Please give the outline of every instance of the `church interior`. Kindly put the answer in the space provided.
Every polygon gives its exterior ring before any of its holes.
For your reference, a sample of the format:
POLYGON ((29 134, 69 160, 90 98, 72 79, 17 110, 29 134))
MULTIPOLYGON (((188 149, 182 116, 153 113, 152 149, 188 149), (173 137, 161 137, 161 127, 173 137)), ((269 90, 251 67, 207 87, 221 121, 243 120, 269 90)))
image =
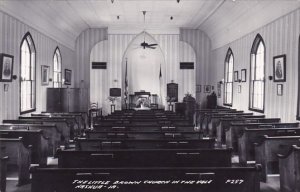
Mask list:
POLYGON ((58 192, 109 191, 128 192, 137 191, 158 192, 162 191, 183 192, 300 192, 300 8, 300 0, 0 0, 0 192, 58 192))

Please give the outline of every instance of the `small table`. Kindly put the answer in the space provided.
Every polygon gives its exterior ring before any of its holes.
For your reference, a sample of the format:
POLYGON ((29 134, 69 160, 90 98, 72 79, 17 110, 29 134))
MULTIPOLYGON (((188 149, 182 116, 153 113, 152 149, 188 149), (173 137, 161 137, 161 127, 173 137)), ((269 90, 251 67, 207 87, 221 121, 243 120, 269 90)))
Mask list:
POLYGON ((168 104, 168 109, 169 111, 173 111, 173 104, 171 103, 168 104))
POLYGON ((111 113, 115 112, 115 104, 111 104, 111 113))

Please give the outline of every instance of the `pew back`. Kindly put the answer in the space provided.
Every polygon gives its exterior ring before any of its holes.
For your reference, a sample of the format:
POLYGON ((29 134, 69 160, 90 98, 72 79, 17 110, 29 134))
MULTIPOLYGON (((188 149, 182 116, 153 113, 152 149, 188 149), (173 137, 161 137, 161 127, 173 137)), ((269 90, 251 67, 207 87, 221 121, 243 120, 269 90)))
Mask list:
POLYGON ((111 191, 112 189, 116 189, 121 192, 144 191, 150 192, 165 191, 169 191, 180 192, 185 191, 194 192, 199 191, 222 192, 242 191, 243 192, 259 192, 259 180, 256 178, 259 171, 259 167, 229 167, 193 168, 186 167, 176 168, 119 168, 92 168, 88 169, 84 168, 36 168, 31 169, 32 177, 32 192, 70 192, 75 190, 82 191, 86 190, 86 187, 95 187, 95 189, 100 189, 104 191, 111 191), (131 181, 131 184, 119 183, 123 181, 131 181), (97 183, 97 181, 103 181, 106 183, 97 183), (81 183, 84 181, 88 181, 85 183, 81 183))
POLYGON ((57 153, 58 159, 58 166, 62 168, 91 168, 96 167, 100 168, 107 167, 182 167, 187 165, 190 167, 227 167, 231 166, 231 149, 141 149, 143 150, 135 149, 129 149, 127 150, 107 150, 99 152, 89 151, 63 151, 59 150, 57 153))

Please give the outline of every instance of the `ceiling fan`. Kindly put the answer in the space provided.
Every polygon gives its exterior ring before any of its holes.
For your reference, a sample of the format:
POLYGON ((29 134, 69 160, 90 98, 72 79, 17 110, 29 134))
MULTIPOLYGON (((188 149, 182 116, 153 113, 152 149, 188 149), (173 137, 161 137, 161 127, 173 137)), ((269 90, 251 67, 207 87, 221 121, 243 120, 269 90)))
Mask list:
MULTIPOLYGON (((152 49, 156 49, 156 46, 159 44, 152 44, 146 43, 145 38, 146 35, 145 32, 146 34, 145 29, 144 27, 144 41, 139 45, 143 47, 143 49, 149 48, 152 49)), ((145 19, 146 11, 142 11, 144 16, 144 25, 145 23, 145 19)))

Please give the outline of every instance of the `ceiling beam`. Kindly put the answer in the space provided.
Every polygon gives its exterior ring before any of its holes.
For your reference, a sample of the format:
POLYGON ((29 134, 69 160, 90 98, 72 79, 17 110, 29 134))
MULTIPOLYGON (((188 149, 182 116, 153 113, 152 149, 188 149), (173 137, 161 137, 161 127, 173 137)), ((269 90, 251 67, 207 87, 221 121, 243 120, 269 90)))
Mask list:
POLYGON ((226 0, 221 0, 223 1, 220 1, 216 7, 204 18, 196 28, 199 29, 203 23, 205 23, 218 9, 224 4, 226 0))

